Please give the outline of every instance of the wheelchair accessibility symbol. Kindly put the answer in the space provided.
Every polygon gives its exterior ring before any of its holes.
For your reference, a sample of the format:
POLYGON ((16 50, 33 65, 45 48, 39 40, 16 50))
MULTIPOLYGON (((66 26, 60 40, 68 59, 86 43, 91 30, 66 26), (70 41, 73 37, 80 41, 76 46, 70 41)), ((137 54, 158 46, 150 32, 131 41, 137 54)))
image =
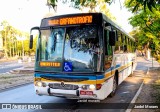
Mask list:
POLYGON ((65 62, 64 65, 63 69, 64 67, 64 71, 69 72, 73 71, 72 70, 72 63, 70 62, 65 62))

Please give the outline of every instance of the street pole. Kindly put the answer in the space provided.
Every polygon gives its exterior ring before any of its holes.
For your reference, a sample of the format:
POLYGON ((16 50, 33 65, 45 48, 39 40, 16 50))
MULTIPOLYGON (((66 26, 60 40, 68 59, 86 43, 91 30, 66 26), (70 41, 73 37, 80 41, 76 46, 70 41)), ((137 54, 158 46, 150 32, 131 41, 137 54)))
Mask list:
POLYGON ((152 56, 152 69, 153 67, 153 54, 152 56))

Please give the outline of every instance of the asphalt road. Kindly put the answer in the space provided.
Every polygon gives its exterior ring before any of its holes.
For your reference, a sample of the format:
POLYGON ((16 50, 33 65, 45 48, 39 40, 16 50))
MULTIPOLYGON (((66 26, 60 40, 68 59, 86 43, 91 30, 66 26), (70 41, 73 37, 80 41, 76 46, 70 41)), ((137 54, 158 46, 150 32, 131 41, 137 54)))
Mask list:
POLYGON ((23 67, 23 64, 21 63, 16 62, 18 61, 13 61, 9 62, 6 62, 0 63, 0 73, 5 73, 10 71, 14 69, 23 67))
MULTIPOLYGON (((151 64, 149 64, 150 62, 140 58, 138 61, 138 66, 137 64, 136 70, 133 77, 128 77, 118 88, 115 96, 111 98, 112 97, 109 97, 103 101, 100 102, 104 105, 100 105, 101 107, 101 109, 95 109, 95 104, 93 107, 91 106, 87 109, 80 109, 83 108, 84 104, 79 105, 78 103, 77 105, 77 100, 69 100, 61 98, 50 96, 39 96, 35 94, 34 88, 33 84, 26 85, 14 88, 8 89, 9 90, 0 91, 0 103, 46 103, 52 103, 52 105, 59 103, 63 105, 67 105, 68 103, 72 103, 68 109, 57 109, 51 110, 53 109, 35 110, 7 110, 7 112, 25 112, 58 112, 94 112, 125 112, 125 109, 108 109, 106 110, 107 105, 112 106, 111 102, 112 103, 119 105, 125 103, 130 103, 142 83, 143 80, 142 79, 143 75, 145 75, 146 71, 151 64)), ((0 110, 0 112, 6 112, 6 110, 0 110)))
MULTIPOLYGON (((47 96, 39 96, 35 94, 33 84, 31 84, 23 86, 17 88, 13 88, 5 91, 1 91, 0 96, 0 103, 62 103, 62 106, 68 103, 72 103, 73 105, 71 106, 69 111, 73 111, 72 107, 73 107, 74 104, 74 111, 76 110, 82 112, 82 111, 91 112, 91 111, 94 112, 100 111, 101 112, 105 111, 107 103, 115 103, 119 104, 124 103, 129 103, 132 99, 137 91, 139 87, 142 82, 142 79, 137 77, 128 77, 118 88, 116 95, 113 98, 109 97, 103 101, 100 102, 104 104, 100 106, 104 109, 93 109, 90 105, 89 109, 84 110, 78 108, 83 108, 82 105, 78 105, 76 104, 77 100, 69 100, 62 98, 47 96)), ((109 109, 111 110, 107 110, 107 112, 121 112, 126 111, 123 109, 109 109)), ((58 109, 60 110, 56 110, 56 112, 58 111, 60 112, 67 111, 69 110, 62 109, 58 109)), ((40 110, 24 110, 27 112, 33 111, 35 112, 39 112, 40 110)), ((42 111, 48 112, 52 112, 52 110, 41 110, 42 111)), ((5 110, 0 110, 0 112, 3 111, 5 110)), ((18 110, 21 111, 23 110, 18 110)))

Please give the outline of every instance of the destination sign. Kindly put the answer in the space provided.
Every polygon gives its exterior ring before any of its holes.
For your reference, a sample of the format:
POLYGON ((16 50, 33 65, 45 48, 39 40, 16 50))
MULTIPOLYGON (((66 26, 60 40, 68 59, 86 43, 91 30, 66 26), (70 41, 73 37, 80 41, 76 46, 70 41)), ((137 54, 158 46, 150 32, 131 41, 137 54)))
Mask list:
POLYGON ((92 24, 97 25, 102 25, 102 14, 100 13, 76 13, 78 14, 73 14, 59 15, 46 18, 42 19, 40 27, 43 28, 52 27, 63 26, 82 25, 92 24))
POLYGON ((58 62, 41 62, 38 64, 42 67, 60 67, 61 64, 58 62))
POLYGON ((92 18, 93 20, 92 15, 85 15, 87 16, 82 15, 84 16, 79 16, 69 17, 65 17, 54 19, 48 20, 48 24, 52 26, 57 25, 71 25, 76 24, 74 25, 79 24, 83 24, 92 23, 92 18))

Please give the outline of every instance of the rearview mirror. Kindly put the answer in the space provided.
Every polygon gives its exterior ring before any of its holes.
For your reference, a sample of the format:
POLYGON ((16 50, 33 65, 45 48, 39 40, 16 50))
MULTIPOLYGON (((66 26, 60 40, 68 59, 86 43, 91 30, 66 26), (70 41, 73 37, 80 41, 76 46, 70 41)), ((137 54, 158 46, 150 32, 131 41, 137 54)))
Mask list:
POLYGON ((115 32, 114 31, 110 31, 109 34, 109 45, 111 46, 115 46, 116 38, 115 32))
POLYGON ((40 28, 38 27, 33 27, 32 29, 31 27, 30 33, 30 37, 29 48, 32 49, 33 47, 33 38, 37 37, 35 35, 35 32, 37 35, 37 30, 39 35, 40 35, 40 28))
POLYGON ((30 35, 30 39, 29 48, 32 49, 33 47, 33 35, 30 35))

